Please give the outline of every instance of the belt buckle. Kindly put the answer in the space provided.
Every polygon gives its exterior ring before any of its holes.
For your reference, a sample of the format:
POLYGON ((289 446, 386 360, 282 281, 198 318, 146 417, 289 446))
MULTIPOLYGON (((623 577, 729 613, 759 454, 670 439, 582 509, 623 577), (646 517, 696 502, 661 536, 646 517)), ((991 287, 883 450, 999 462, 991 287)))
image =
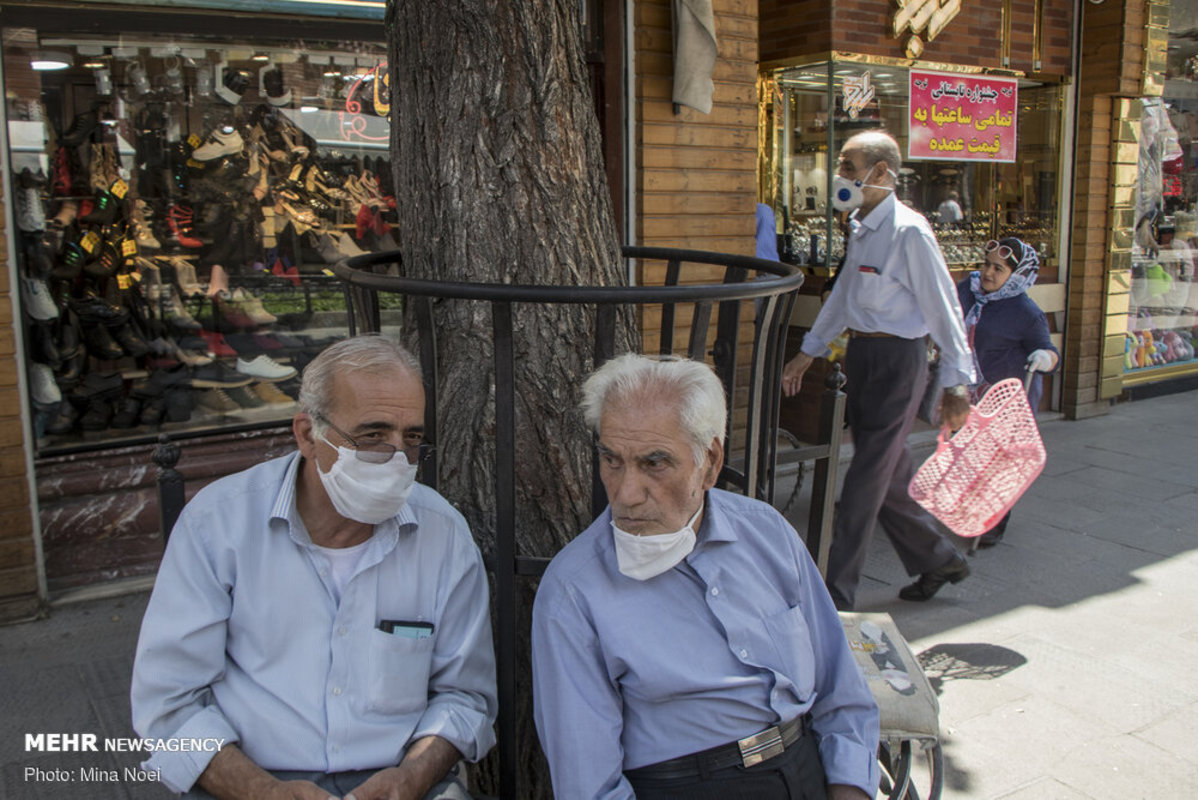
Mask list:
POLYGON ((747 768, 763 762, 783 753, 785 749, 780 730, 777 726, 773 726, 757 734, 740 740, 737 743, 741 754, 743 766, 747 768))

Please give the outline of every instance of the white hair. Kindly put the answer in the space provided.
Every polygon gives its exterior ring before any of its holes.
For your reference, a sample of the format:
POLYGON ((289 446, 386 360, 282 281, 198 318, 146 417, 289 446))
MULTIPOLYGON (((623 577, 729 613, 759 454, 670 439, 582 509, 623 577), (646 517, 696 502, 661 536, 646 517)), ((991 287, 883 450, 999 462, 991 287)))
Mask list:
POLYGON ((591 374, 583 384, 581 406, 586 424, 597 434, 601 434, 600 426, 603 412, 612 403, 628 404, 634 402, 673 402, 677 407, 680 423, 690 436, 696 464, 701 464, 713 439, 723 440, 727 421, 727 410, 723 386, 713 370, 704 363, 670 356, 652 357, 629 353, 610 359, 591 374))
MULTIPOLYGON (((377 374, 397 370, 410 372, 418 382, 422 375, 419 361, 404 347, 378 334, 365 334, 340 340, 321 351, 303 370, 298 401, 300 410, 316 420, 327 419, 330 413, 333 379, 338 375, 353 371, 377 374)), ((323 430, 324 424, 317 422, 318 430, 323 430)))

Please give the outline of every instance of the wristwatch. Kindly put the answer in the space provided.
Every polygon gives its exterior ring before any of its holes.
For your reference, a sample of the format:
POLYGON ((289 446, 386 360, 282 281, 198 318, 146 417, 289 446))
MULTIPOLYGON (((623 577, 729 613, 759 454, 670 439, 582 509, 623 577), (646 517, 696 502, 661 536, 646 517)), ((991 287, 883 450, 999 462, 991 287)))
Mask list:
POLYGON ((968 387, 962 383, 958 385, 950 386, 945 388, 945 393, 964 399, 969 399, 969 394, 968 387))

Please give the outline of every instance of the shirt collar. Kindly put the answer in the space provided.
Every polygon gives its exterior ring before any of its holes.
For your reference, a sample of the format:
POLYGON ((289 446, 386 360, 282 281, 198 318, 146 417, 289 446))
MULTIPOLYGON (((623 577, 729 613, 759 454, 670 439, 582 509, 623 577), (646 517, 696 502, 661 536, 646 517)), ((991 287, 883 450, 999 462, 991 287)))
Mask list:
POLYGON ((705 496, 705 510, 697 537, 699 544, 736 541, 738 538, 735 532, 735 526, 730 523, 729 519, 719 492, 715 490, 708 490, 705 496))
POLYGON ((894 191, 890 191, 864 219, 859 218, 858 212, 855 212, 854 217, 861 225, 856 230, 861 232, 865 228, 872 230, 877 230, 887 218, 893 216, 897 202, 894 191))

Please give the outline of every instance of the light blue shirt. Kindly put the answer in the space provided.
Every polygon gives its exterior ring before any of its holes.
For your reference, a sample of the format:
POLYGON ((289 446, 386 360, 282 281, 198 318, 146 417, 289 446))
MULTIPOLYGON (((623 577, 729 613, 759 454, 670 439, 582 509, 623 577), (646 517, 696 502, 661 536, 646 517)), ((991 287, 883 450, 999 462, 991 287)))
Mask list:
POLYGON ((555 796, 565 798, 632 798, 634 793, 621 772, 725 744, 810 712, 829 782, 860 786, 872 798, 877 788, 878 713, 874 700, 851 655, 841 623, 816 568, 796 532, 778 512, 763 502, 718 490, 710 490, 695 550, 677 567, 643 582, 618 572, 609 509, 553 559, 537 591, 533 615, 533 671, 536 725, 551 768, 555 796))
MULTIPOLYGON (((133 725, 146 738, 223 738, 235 743, 264 769, 333 772, 382 768, 398 764, 411 741, 431 734, 444 738, 474 762, 494 745, 493 725, 497 706, 487 582, 480 555, 464 519, 435 491, 417 484, 396 518, 378 524, 338 603, 334 600, 328 560, 313 543, 296 509, 295 493, 300 454, 275 459, 208 485, 186 506, 171 535, 142 624, 131 687, 133 725), (384 619, 433 623, 433 636, 409 639, 378 629, 384 619)), ((174 792, 189 790, 215 753, 156 751, 147 763, 174 792)))
POLYGON ((828 344, 847 328, 865 332, 881 332, 911 340, 930 334, 941 351, 940 379, 943 386, 975 383, 974 370, 956 288, 930 226, 921 215, 901 203, 890 193, 867 215, 853 227, 846 250, 846 258, 833 289, 803 341, 801 351, 816 358, 825 355, 828 344))

